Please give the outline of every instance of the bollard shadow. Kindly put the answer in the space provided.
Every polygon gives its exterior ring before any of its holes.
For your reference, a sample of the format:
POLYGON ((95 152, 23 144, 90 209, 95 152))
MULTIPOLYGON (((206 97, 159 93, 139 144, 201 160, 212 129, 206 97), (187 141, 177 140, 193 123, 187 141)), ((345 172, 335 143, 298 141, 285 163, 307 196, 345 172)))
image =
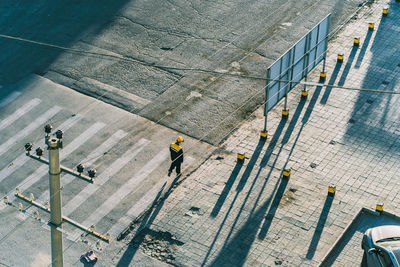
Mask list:
MULTIPOLYGON (((235 228, 239 218, 248 200, 253 189, 256 185, 256 181, 257 181, 259 177, 260 171, 265 166, 272 154, 273 150, 275 147, 279 138, 283 131, 284 127, 286 123, 286 120, 281 120, 266 150, 266 152, 261 160, 260 166, 258 172, 253 180, 251 185, 245 198, 243 201, 238 214, 235 219, 231 227, 225 242, 226 243, 235 228)), ((217 240, 218 239, 225 224, 239 196, 242 191, 235 190, 237 191, 221 223, 207 252, 201 265, 201 266, 205 266, 217 240)), ((264 184, 266 184, 268 180, 266 177, 264 184)))
POLYGON ((306 100, 302 98, 297 106, 297 107, 289 124, 282 139, 281 143, 284 144, 288 143, 288 142, 293 131, 300 117, 302 111, 305 105, 306 101, 306 100))
POLYGON ((260 139, 256 147, 252 156, 249 161, 247 166, 237 186, 236 191, 240 192, 241 191, 242 191, 258 159, 263 148, 265 143, 265 139, 260 139))
POLYGON ((302 124, 303 124, 307 123, 312 113, 318 98, 321 92, 322 88, 322 86, 317 86, 311 99, 307 107, 302 119, 302 124))
MULTIPOLYGON (((261 224, 269 208, 272 200, 274 208, 270 209, 270 216, 274 216, 280 201, 283 195, 288 182, 280 179, 276 182, 269 197, 258 207, 260 201, 276 164, 279 160, 279 156, 283 149, 284 145, 281 146, 278 152, 273 154, 277 156, 271 164, 268 172, 256 198, 247 218, 242 227, 237 230, 237 225, 243 210, 244 210, 250 196, 262 171, 269 161, 287 120, 281 120, 273 136, 264 156, 261 161, 259 169, 246 196, 232 225, 231 226, 222 248, 216 257, 209 266, 221 266, 226 260, 226 255, 230 255, 232 266, 242 266, 244 263, 250 251, 250 247, 256 238, 261 224), (231 240, 233 233, 235 234, 231 240)), ((301 100, 285 133, 283 139, 286 143, 294 129, 306 102, 305 100, 301 100)), ((285 165, 285 167, 289 159, 298 139, 299 133, 292 147, 285 165)), ((206 263, 212 248, 210 248, 203 262, 203 267, 206 263)), ((219 233, 225 221, 224 219, 219 231, 219 233)), ((217 235, 212 243, 214 244, 217 238, 217 235)), ((232 202, 231 209, 234 204, 232 202)), ((236 194, 235 201, 237 196, 236 194)))
MULTIPOLYGON (((147 212, 145 213, 143 218, 140 224, 135 231, 136 233, 130 242, 129 245, 120 259, 116 266, 121 267, 128 266, 130 262, 131 262, 144 239, 144 235, 136 235, 142 230, 152 224, 154 220, 163 206, 165 202, 172 190, 176 185, 178 181, 181 176, 179 175, 174 178, 167 190, 163 192, 167 185, 167 182, 164 183, 162 187, 153 201, 151 206, 147 212)), ((117 240, 121 240, 124 236, 120 235, 117 240)))
POLYGON ((317 225, 307 252, 306 257, 306 258, 310 260, 313 258, 321 236, 323 230, 330 211, 331 206, 334 199, 333 197, 327 196, 318 221, 317 225))
MULTIPOLYGON (((344 68, 341 76, 338 83, 339 86, 343 86, 350 71, 351 66, 354 60, 356 54, 358 50, 358 48, 357 47, 353 47, 350 54, 348 59, 344 68)), ((332 84, 331 82, 330 84, 332 84)))
POLYGON ((373 32, 369 30, 364 41, 361 49, 357 59, 354 67, 357 69, 360 68, 362 62, 364 57, 365 57, 366 52, 368 47, 371 40, 371 39, 373 32))
POLYGON ((265 238, 270 227, 273 219, 274 218, 280 202, 285 192, 289 179, 287 178, 281 178, 281 181, 271 205, 270 209, 265 217, 264 223, 262 226, 258 236, 258 239, 262 240, 265 238))
MULTIPOLYGON (((335 82, 337 78, 339 73, 342 66, 342 63, 336 63, 336 64, 331 77, 328 83, 328 85, 333 85, 335 82)), ((320 103, 324 105, 326 104, 332 89, 332 87, 328 86, 327 86, 324 93, 322 99, 321 97, 320 103)))
POLYGON ((243 165, 242 163, 236 162, 236 164, 231 174, 226 183, 224 188, 221 193, 210 215, 212 217, 216 217, 225 201, 227 196, 229 193, 243 165))

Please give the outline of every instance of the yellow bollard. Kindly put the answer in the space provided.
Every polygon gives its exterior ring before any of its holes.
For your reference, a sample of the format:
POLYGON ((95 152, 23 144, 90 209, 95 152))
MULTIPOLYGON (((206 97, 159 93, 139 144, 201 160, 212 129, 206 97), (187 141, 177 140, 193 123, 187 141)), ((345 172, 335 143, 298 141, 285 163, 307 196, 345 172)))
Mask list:
POLYGON ((335 195, 336 190, 336 186, 334 185, 330 185, 328 188, 328 195, 332 197, 336 196, 335 195))
POLYGON ((320 72, 320 80, 321 82, 325 81, 326 77, 326 72, 320 72))
POLYGON ((337 57, 337 63, 342 63, 344 58, 344 54, 338 54, 337 57))
POLYGON ((289 114, 289 110, 287 110, 283 109, 282 112, 282 119, 288 119, 289 114))
POLYGON ((360 38, 359 37, 355 37, 354 39, 353 46, 355 47, 359 47, 360 42, 360 38))
POLYGON ((289 178, 291 174, 291 169, 290 168, 288 169, 284 169, 282 173, 283 178, 289 178))
POLYGON ((374 23, 369 23, 368 26, 369 31, 373 31, 374 29, 374 23))
POLYGON ((378 212, 382 212, 384 207, 384 204, 382 203, 377 203, 376 206, 376 211, 378 212))
POLYGON ((266 139, 268 136, 268 131, 262 131, 260 132, 260 136, 262 139, 266 139))

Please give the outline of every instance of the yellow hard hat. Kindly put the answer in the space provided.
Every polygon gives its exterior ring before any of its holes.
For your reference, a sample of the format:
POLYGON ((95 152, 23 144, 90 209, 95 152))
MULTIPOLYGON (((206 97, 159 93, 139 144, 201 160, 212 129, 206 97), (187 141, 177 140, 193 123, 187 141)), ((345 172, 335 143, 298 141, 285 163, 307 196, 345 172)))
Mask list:
POLYGON ((177 137, 177 142, 180 143, 184 141, 182 137, 180 136, 177 137))

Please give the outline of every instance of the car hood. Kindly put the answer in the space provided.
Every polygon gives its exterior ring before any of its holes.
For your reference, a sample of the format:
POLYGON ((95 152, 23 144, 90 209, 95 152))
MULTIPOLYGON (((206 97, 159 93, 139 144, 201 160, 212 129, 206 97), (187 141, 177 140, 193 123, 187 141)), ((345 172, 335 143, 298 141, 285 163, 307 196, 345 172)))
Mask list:
POLYGON ((396 237, 400 237, 400 226, 396 225, 388 225, 386 226, 382 226, 376 227, 371 229, 371 237, 374 243, 380 240, 382 240, 388 238, 396 237))

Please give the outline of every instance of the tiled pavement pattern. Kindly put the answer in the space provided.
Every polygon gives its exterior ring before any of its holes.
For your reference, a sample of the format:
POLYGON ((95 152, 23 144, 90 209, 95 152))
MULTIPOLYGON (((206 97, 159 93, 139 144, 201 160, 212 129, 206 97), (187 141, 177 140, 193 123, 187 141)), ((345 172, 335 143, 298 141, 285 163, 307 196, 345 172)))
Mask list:
MULTIPOLYGON (((268 130, 270 134, 266 142, 259 141, 259 133, 263 125, 262 109, 258 110, 253 119, 240 127, 206 163, 184 181, 155 212, 150 228, 159 231, 167 231, 175 235, 183 244, 176 253, 175 264, 186 266, 317 266, 346 226, 361 207, 374 208, 377 202, 384 202, 385 210, 400 214, 399 174, 400 170, 400 115, 399 111, 400 99, 399 95, 371 93, 329 88, 309 87, 310 93, 306 101, 300 101, 299 91, 303 86, 298 86, 289 96, 290 118, 286 121, 280 119, 282 106, 277 106, 270 114, 268 130), (243 166, 236 164, 236 152, 246 152, 247 158, 243 166), (289 181, 280 178, 284 166, 293 168, 289 181), (336 184, 337 191, 334 199, 327 197, 327 189, 330 184, 336 184)), ((400 91, 398 79, 400 70, 400 4, 393 1, 378 1, 367 6, 329 43, 327 63, 327 82, 351 87, 400 91), (354 37, 360 37, 360 46, 357 50, 352 48, 354 37), (336 64, 337 53, 344 53, 344 63, 336 64), (385 5, 389 7, 389 17, 382 18, 382 9, 385 5), (368 32, 368 25, 371 21, 375 23, 374 31, 368 32)), ((340 261, 335 266, 359 266, 361 249, 358 244, 354 249, 354 257, 351 253, 340 261)), ((320 67, 309 77, 309 81, 318 81, 320 67)))
POLYGON ((331 252, 329 256, 327 256, 321 266, 332 266, 334 262, 335 266, 359 266, 363 256, 362 253, 357 253, 360 249, 360 245, 362 240, 363 234, 367 229, 383 225, 399 224, 399 218, 386 214, 388 213, 379 214, 371 210, 363 209, 350 225, 343 237, 331 252))

